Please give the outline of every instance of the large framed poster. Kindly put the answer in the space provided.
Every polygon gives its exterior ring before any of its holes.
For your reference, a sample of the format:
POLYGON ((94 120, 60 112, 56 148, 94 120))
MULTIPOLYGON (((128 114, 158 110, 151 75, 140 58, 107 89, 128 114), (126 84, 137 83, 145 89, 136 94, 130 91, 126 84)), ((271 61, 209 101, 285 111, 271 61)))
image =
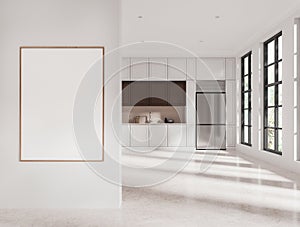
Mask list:
MULTIPOLYGON (((24 46, 20 48, 20 139, 19 160, 22 162, 100 162, 104 160, 104 51, 104 47, 92 46, 67 47, 59 46, 24 46), (89 144, 89 139, 94 139, 92 134, 87 127, 78 126, 74 127, 74 118, 80 119, 76 116, 86 112, 88 108, 93 105, 94 110, 94 119, 88 119, 88 122, 93 122, 93 128, 97 133, 97 137, 99 141, 95 148, 92 144, 89 144), (99 92, 96 103, 93 98, 86 97, 83 99, 79 96, 84 94, 82 87, 89 93, 99 92), (83 137, 81 144, 85 144, 85 151, 82 151, 82 146, 78 142, 78 137, 83 137), (88 76, 94 80, 89 82, 90 88, 87 82, 88 76), (81 98, 81 107, 76 103, 81 98)), ((88 125, 88 123, 82 123, 82 125, 88 125)))

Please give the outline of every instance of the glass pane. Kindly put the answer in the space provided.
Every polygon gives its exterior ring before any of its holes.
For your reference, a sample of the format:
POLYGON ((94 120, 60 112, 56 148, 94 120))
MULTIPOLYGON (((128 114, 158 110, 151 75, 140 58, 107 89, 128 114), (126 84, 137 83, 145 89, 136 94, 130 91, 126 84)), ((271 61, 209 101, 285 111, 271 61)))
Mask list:
POLYGON ((250 142, 248 140, 248 128, 246 125, 243 129, 244 131, 244 142, 246 143, 250 142))
POLYGON ((281 60, 282 58, 282 37, 281 35, 278 39, 278 57, 279 59, 277 60, 281 60))
POLYGON ((248 85, 249 77, 247 76, 245 77, 244 78, 244 91, 250 90, 249 89, 249 83, 248 85))
POLYGON ((282 81, 282 63, 281 61, 278 65, 278 81, 282 81))
POLYGON ((275 127, 275 108, 268 108, 267 112, 268 111, 267 115, 268 113, 267 120, 267 126, 270 127, 275 127))
POLYGON ((248 108, 248 93, 244 93, 244 108, 248 108))
POLYGON ((278 151, 282 152, 282 130, 278 130, 278 151))
POLYGON ((275 86, 270 86, 272 87, 268 87, 268 92, 267 90, 268 94, 268 106, 274 106, 275 104, 275 98, 274 100, 275 94, 275 86))
POLYGON ((282 84, 279 84, 278 87, 278 105, 282 105, 282 84))
POLYGON ((269 66, 268 68, 267 83, 270 84, 274 83, 275 81, 275 65, 271 65, 273 66, 269 66))
POLYGON ((245 125, 249 125, 248 120, 248 110, 244 110, 244 123, 245 125))
POLYGON ((279 107, 278 110, 278 127, 281 128, 282 128, 282 107, 279 107))
POLYGON ((274 63, 275 61, 275 41, 270 42, 267 46, 268 52, 268 64, 274 63))
POLYGON ((266 130, 267 136, 267 148, 272 149, 270 150, 275 150, 275 131, 272 129, 268 129, 266 130))
POLYGON ((244 58, 244 75, 247 75, 248 73, 248 57, 244 58))

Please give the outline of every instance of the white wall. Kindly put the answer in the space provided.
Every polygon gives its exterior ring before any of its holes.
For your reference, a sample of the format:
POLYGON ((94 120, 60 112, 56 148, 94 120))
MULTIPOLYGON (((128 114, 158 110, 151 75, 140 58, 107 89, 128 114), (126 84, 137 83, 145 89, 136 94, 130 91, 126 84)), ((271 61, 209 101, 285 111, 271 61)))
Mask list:
POLYGON ((255 157, 281 168, 300 173, 300 162, 295 160, 295 147, 294 143, 297 139, 294 138, 294 125, 298 123, 294 118, 294 42, 294 21, 295 17, 299 16, 300 12, 294 15, 275 28, 271 29, 255 43, 243 51, 237 59, 237 97, 238 95, 237 110, 238 115, 237 122, 238 126, 237 137, 237 150, 247 155, 255 157), (283 32, 283 155, 281 156, 269 152, 263 151, 263 117, 262 119, 263 110, 263 42, 281 31, 283 32), (240 80, 241 76, 240 57, 245 54, 252 49, 253 57, 253 63, 252 67, 253 71, 252 86, 253 86, 252 99, 253 108, 252 113, 252 126, 252 147, 248 147, 244 145, 240 144, 240 127, 241 105, 240 80))
MULTIPOLYGON (((0 104, 1 108, 0 117, 0 208, 86 208, 119 207, 121 199, 121 188, 102 179, 95 174, 83 163, 19 163, 19 110, 18 106, 19 100, 19 46, 26 45, 65 45, 69 46, 76 45, 96 45, 105 46, 106 53, 113 48, 117 47, 119 40, 119 0, 87 0, 83 1, 75 0, 29 0, 25 1, 11 0, 0 0, 0 29, 1 33, 0 40, 0 104)), ((120 172, 119 165, 112 163, 107 157, 105 162, 97 164, 101 173, 105 174, 118 183, 120 179, 120 172)), ((115 141, 111 124, 106 124, 105 131, 106 137, 106 158, 110 152, 115 158, 119 158, 119 147, 115 141)), ((114 97, 119 88, 119 83, 111 83, 106 90, 106 123, 111 115, 111 106, 107 97, 114 97)), ((118 57, 106 59, 105 68, 106 81, 109 76, 118 66, 118 57)))

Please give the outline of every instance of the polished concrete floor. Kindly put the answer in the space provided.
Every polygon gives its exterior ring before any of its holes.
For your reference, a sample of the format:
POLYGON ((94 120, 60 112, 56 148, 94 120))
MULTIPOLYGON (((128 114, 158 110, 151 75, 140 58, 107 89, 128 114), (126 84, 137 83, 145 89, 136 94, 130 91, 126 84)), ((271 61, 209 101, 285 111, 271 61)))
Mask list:
MULTIPOLYGON (((131 184, 137 183, 138 188, 123 187, 123 207, 119 210, 68 210, 63 211, 21 210, 0 210, 0 226, 203 226, 207 227, 216 226, 224 227, 247 226, 256 227, 254 226, 270 227, 277 226, 287 227, 300 226, 300 185, 295 174, 278 170, 271 166, 241 157, 233 152, 219 151, 200 152, 194 154, 191 160, 181 172, 175 172, 176 168, 170 169, 164 167, 152 169, 150 175, 174 176, 167 180, 154 183, 149 187, 142 187, 143 180, 135 173, 143 171, 134 172, 128 171, 124 173, 124 182, 131 184), (167 172, 176 173, 175 174, 166 175, 167 172), (136 178, 128 180, 129 177, 136 178)), ((151 167, 170 159, 170 151, 157 151, 143 154, 124 151, 124 162, 126 166, 134 166, 137 170, 142 167, 151 167)), ((183 159, 176 157, 172 162, 185 162, 186 155, 183 159)), ((177 167, 182 165, 175 165, 171 167, 177 167)), ((161 179, 153 177, 154 180, 161 179)))

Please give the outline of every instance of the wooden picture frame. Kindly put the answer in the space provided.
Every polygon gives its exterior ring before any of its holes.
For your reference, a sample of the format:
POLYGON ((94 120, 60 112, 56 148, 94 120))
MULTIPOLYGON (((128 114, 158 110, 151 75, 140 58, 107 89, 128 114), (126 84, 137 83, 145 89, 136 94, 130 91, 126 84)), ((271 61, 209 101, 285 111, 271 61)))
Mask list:
POLYGON ((22 162, 103 162, 104 160, 104 102, 104 94, 105 96, 104 87, 104 47, 102 46, 21 46, 19 49, 19 107, 19 161, 22 162), (101 159, 96 159, 87 160, 81 159, 67 159, 61 158, 63 159, 57 158, 53 159, 41 158, 24 158, 24 151, 22 146, 24 141, 23 140, 23 97, 23 90, 24 76, 22 71, 24 62, 23 55, 24 50, 42 50, 40 49, 61 50, 70 50, 72 49, 77 50, 88 49, 86 50, 93 49, 97 49, 101 51, 102 63, 102 73, 101 77, 102 83, 101 87, 102 91, 102 96, 101 103, 102 101, 101 110, 101 135, 102 144, 101 159))

